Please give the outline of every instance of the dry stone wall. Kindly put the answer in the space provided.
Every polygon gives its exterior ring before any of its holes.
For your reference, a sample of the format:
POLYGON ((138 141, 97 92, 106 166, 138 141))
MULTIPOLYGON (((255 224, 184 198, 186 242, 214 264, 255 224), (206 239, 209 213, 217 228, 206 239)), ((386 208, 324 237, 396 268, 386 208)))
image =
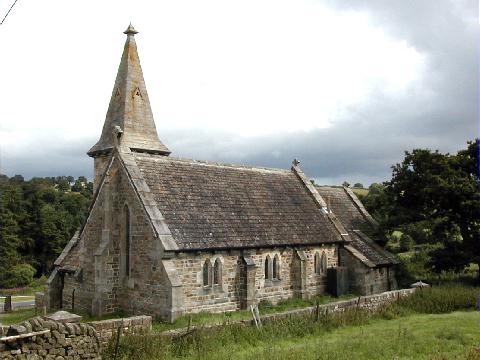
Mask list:
POLYGON ((113 336, 117 334, 119 327, 122 334, 150 332, 152 323, 152 318, 148 316, 138 316, 130 318, 100 321, 89 323, 63 323, 51 320, 46 320, 40 317, 36 317, 16 325, 0 327, 0 359, 46 359, 59 360, 66 359, 70 360, 85 359, 101 359, 101 352, 113 336))
POLYGON ((123 319, 115 319, 99 321, 89 323, 95 330, 98 336, 100 343, 101 347, 106 346, 112 337, 116 336, 120 327, 121 331, 121 334, 132 334, 147 333, 151 331, 152 327, 152 316, 145 316, 141 315, 123 319))
MULTIPOLYGON (((327 312, 340 312, 357 308, 375 312, 385 305, 396 301, 401 298, 408 296, 414 293, 417 289, 401 289, 368 296, 360 296, 357 298, 327 304, 319 305, 319 312, 323 313, 327 312)), ((317 310, 317 306, 307 307, 308 308, 296 309, 278 313, 260 316, 262 323, 266 323, 296 316, 313 316, 317 310)), ((192 329, 182 328, 162 332, 161 335, 167 337, 173 337, 184 334, 187 331, 192 329)), ((229 321, 229 324, 242 324, 246 326, 254 326, 256 322, 252 319, 242 320, 229 321)), ((224 326, 224 323, 208 326, 212 328, 220 326, 224 326)))
MULTIPOLYGON (((416 289, 402 289, 400 290, 395 290, 367 296, 360 296, 354 299, 319 305, 319 311, 324 312, 339 312, 357 308, 375 312, 383 306, 396 301, 401 298, 408 296, 414 293, 416 289)), ((283 312, 270 315, 261 316, 262 322, 266 322, 273 321, 292 316, 299 315, 311 315, 317 311, 316 306, 283 312)), ((248 320, 247 323, 252 323, 254 320, 248 320)))
POLYGON ((57 360, 64 359, 100 359, 100 341, 97 333, 91 325, 70 323, 64 324, 49 320, 44 320, 39 317, 35 317, 18 325, 10 326, 7 331, 6 336, 1 338, 0 345, 0 359, 53 359, 57 360))

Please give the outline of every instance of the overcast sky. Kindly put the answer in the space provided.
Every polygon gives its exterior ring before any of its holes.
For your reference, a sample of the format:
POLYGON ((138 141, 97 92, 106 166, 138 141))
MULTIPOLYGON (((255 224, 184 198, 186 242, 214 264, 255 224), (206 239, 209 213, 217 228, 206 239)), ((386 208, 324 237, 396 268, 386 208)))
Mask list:
MULTIPOLYGON (((136 40, 159 136, 175 156, 205 160, 288 168, 293 158, 298 158, 307 175, 324 184, 339 184, 345 181, 368 184, 389 179, 391 172, 390 166, 402 159, 404 150, 420 147, 456 152, 477 136, 478 106, 478 0, 446 0, 337 0, 257 0, 109 1, 19 0, 0 29, 0 171, 8 175, 21 174, 28 178, 33 176, 80 175, 93 176, 93 160, 85 154, 100 136, 125 38, 123 32, 130 21, 139 32, 136 40)), ((0 0, 0 14, 2 18, 14 0, 0 0)))

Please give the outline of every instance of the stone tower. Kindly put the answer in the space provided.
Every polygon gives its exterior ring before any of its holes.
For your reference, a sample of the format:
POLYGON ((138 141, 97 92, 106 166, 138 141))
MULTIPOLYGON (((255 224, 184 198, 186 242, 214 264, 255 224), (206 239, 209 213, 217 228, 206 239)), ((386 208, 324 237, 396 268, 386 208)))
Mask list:
POLYGON ((94 159, 94 190, 95 192, 103 174, 114 145, 113 133, 116 125, 123 131, 122 144, 134 152, 144 152, 160 154, 166 156, 170 155, 170 150, 159 140, 140 63, 134 36, 138 33, 131 24, 124 32, 127 36, 122 57, 118 70, 101 136, 97 143, 86 153, 94 159))

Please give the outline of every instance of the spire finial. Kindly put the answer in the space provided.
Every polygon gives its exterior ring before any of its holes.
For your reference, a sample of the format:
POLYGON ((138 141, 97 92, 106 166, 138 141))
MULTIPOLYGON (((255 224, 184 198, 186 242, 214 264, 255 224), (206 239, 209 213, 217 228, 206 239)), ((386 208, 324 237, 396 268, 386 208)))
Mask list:
POLYGON ((131 22, 128 27, 124 32, 124 34, 130 35, 134 35, 138 33, 132 25, 131 22))

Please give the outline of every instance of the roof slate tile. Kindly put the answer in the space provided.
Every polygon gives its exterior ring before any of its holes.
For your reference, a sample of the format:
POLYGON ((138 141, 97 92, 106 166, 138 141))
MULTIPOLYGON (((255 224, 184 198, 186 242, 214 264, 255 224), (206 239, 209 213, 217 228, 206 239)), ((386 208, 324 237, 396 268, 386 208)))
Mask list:
POLYGON ((134 153, 135 160, 158 205, 180 249, 189 250, 224 248, 238 248, 268 246, 303 245, 343 241, 293 172, 289 171, 205 163, 192 160, 184 160, 144 153, 134 153))

